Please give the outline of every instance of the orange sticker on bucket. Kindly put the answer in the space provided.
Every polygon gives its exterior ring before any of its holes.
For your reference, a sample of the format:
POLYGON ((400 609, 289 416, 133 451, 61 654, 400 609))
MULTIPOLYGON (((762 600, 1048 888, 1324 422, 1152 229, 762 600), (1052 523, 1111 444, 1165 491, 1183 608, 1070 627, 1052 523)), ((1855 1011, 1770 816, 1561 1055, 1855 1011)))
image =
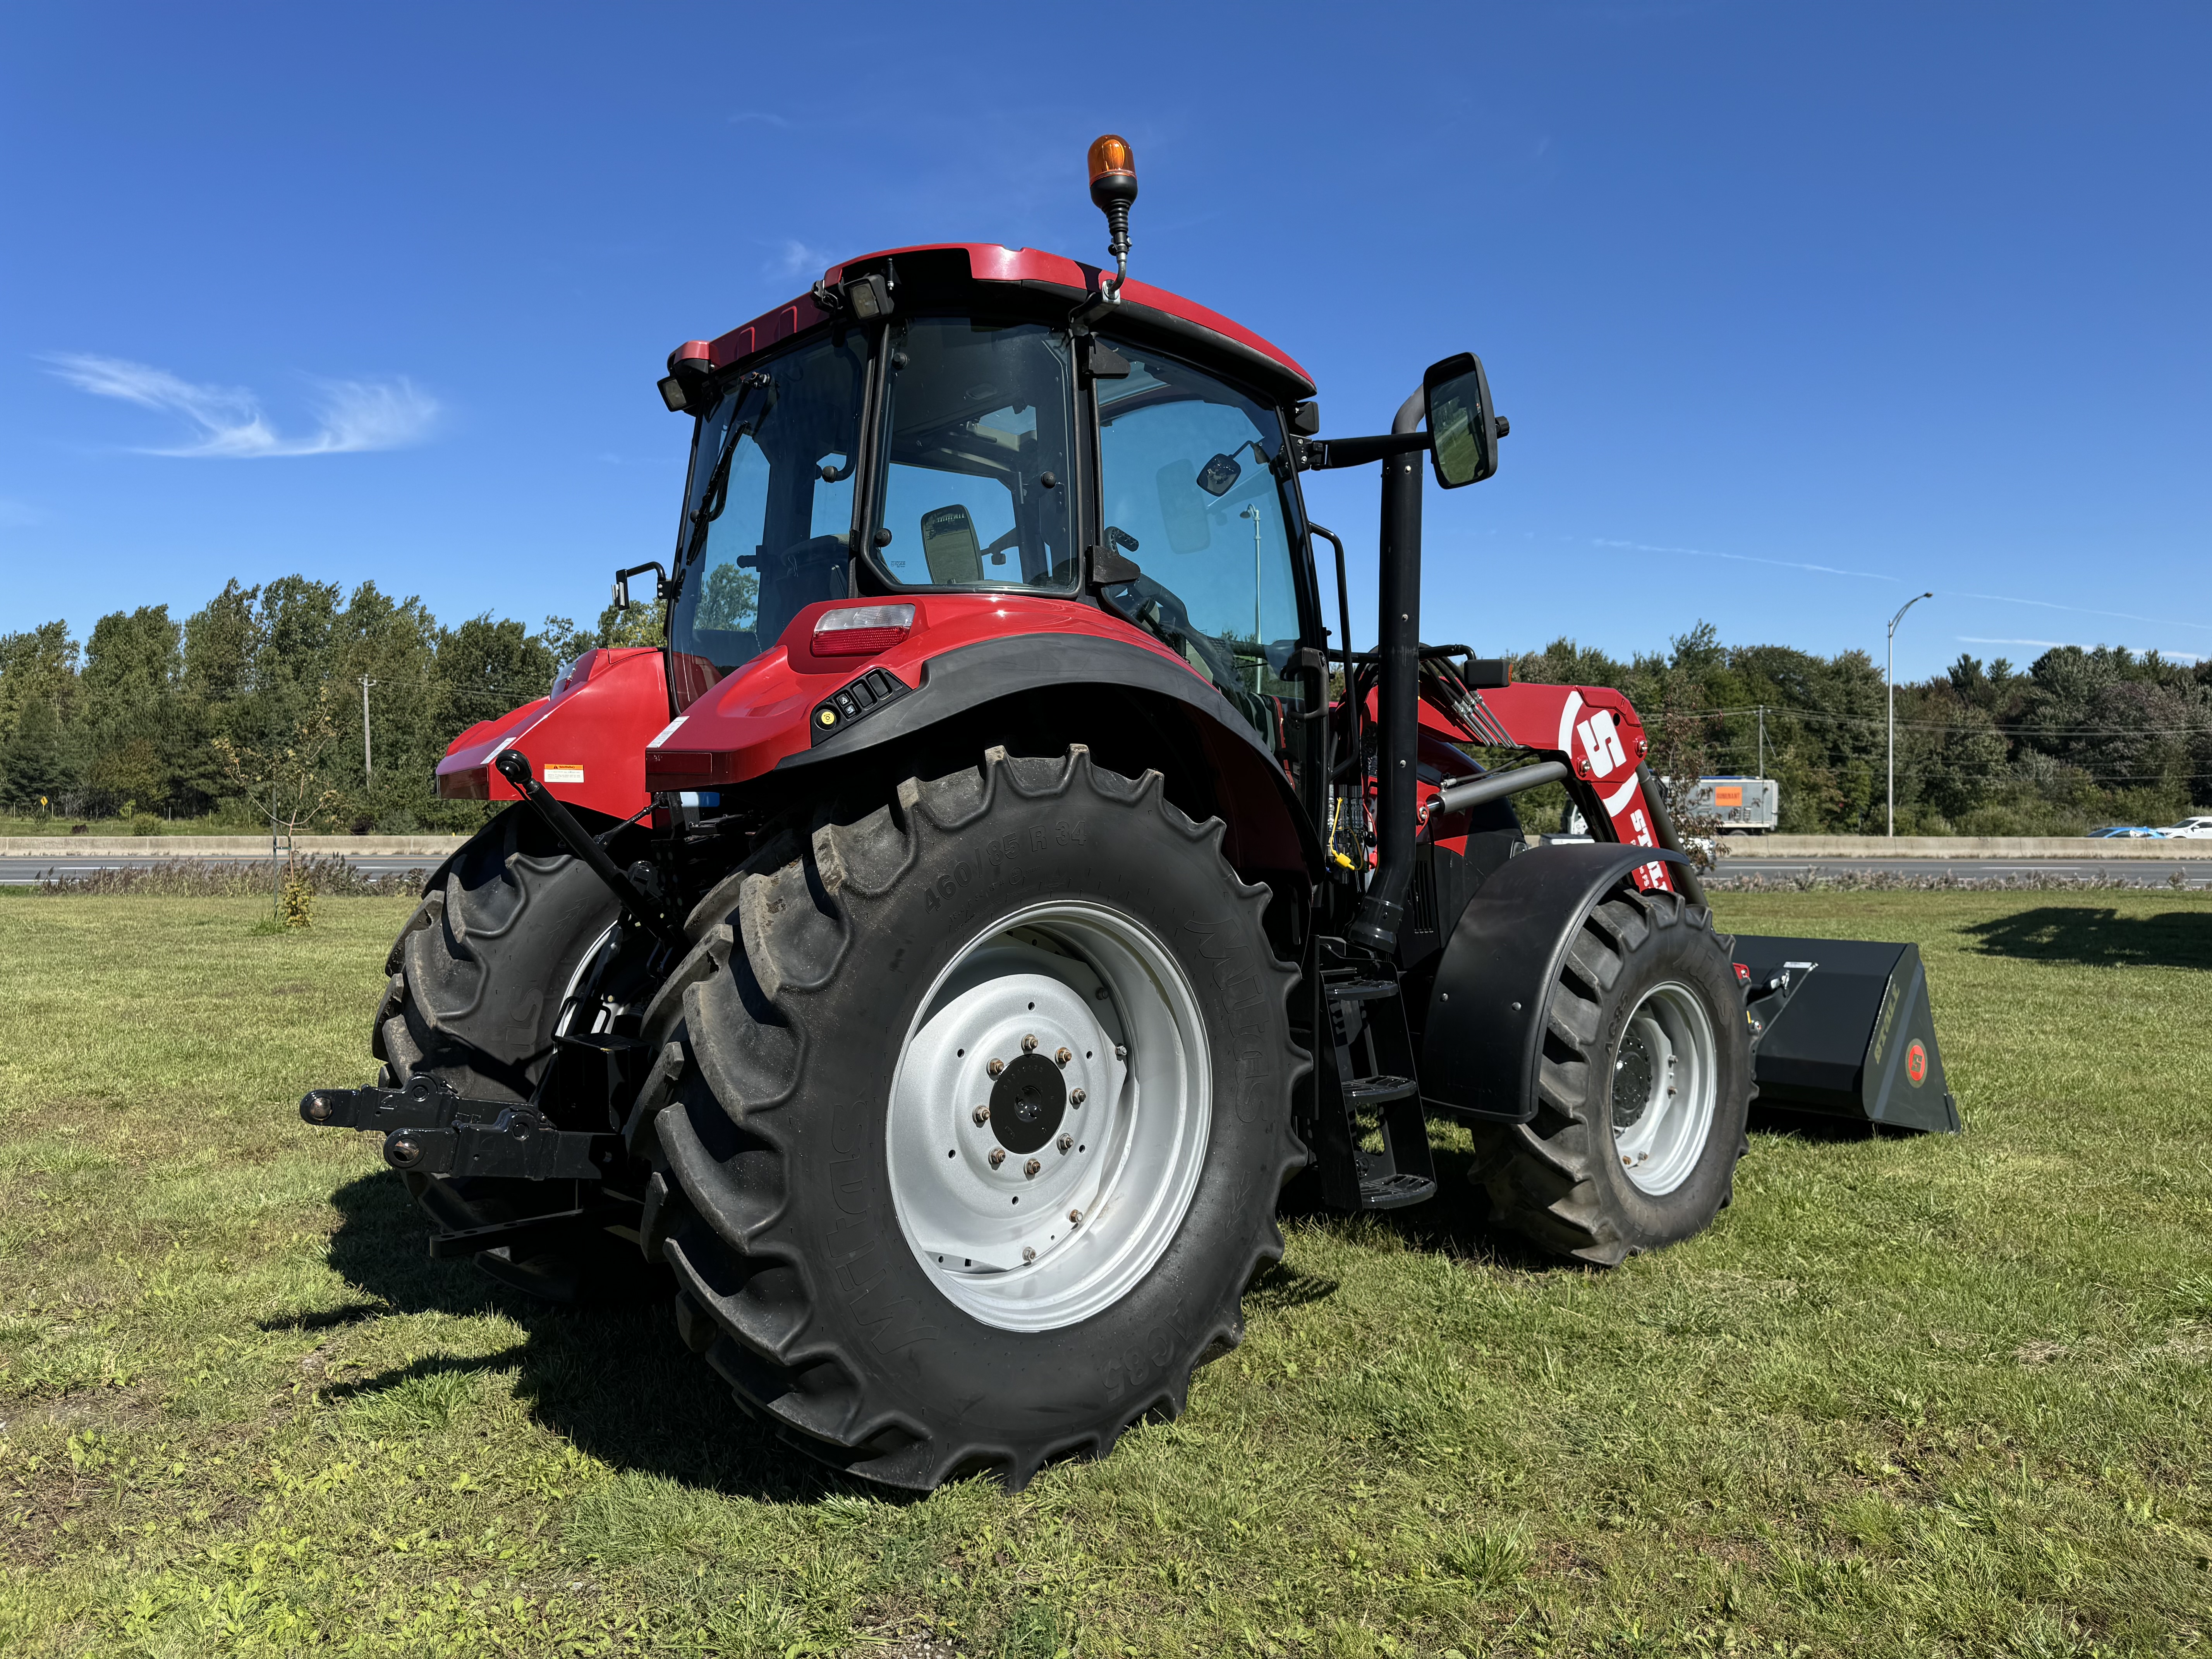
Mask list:
POLYGON ((1925 1084, 1928 1070, 1928 1057, 1923 1044, 1916 1038, 1909 1045, 1905 1058, 1905 1068, 1908 1079, 1911 1085, 1917 1088, 1925 1084))

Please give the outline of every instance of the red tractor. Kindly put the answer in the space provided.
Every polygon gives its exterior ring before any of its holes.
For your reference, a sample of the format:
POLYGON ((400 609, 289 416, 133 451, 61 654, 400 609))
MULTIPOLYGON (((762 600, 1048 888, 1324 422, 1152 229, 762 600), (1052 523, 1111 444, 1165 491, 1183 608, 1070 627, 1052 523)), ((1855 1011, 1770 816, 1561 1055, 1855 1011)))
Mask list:
POLYGON ((308 1094, 308 1122, 373 1130, 432 1223, 432 1250, 557 1297, 612 1250, 666 1264, 680 1332, 755 1412, 810 1453, 878 1481, 920 1489, 981 1468, 1018 1485, 1050 1458, 1103 1454, 1140 1415, 1180 1412, 1194 1369, 1239 1341, 1244 1288, 1279 1252, 1278 1194, 1302 1170, 1314 1200, 1346 1212, 1419 1205, 1435 1192, 1427 1115, 1468 1124, 1495 1221, 1551 1251, 1607 1266, 1698 1233, 1728 1200, 1758 1074, 1771 1099, 1905 1126, 1956 1127, 1911 947, 1719 936, 1650 770, 1637 714, 1615 690, 1511 684, 1503 663, 1419 642, 1422 470, 1451 489, 1489 477, 1507 427, 1471 354, 1433 365, 1384 436, 1321 438, 1313 381, 1289 356, 1222 315, 1127 276, 1129 147, 1109 137, 1091 148, 1091 191, 1112 227, 1113 270, 1000 246, 915 246, 847 261, 788 306, 672 355, 661 395, 693 422, 689 478, 672 563, 643 565, 666 605, 665 649, 587 652, 537 702, 463 734, 438 770, 442 794, 514 802, 439 870, 393 950, 374 1038, 380 1085, 308 1094), (1341 544, 1304 514, 1302 472, 1381 466, 1380 619, 1373 650, 1352 649, 1341 544), (1590 844, 1528 847, 1510 798, 1557 780, 1593 828, 1590 844), (1331 594, 1313 556, 1316 537, 1335 548, 1331 594))

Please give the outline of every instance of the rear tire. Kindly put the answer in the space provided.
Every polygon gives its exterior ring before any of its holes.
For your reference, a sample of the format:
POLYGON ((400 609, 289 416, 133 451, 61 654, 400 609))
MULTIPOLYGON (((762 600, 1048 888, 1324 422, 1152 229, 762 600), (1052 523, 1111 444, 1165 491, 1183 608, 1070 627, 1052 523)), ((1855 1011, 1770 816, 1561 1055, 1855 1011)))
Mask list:
POLYGON ((1686 1239, 1704 1230, 1729 1199, 1753 1092, 1748 1037, 1739 985, 1724 941, 1711 930, 1710 912, 1675 894, 1622 888, 1591 911, 1569 949, 1550 1006, 1535 1117, 1527 1124, 1476 1127, 1477 1176, 1489 1193, 1496 1221, 1545 1249, 1601 1267, 1686 1239))
POLYGON ((1273 1212, 1281 1181, 1304 1159, 1290 1126, 1291 1087, 1308 1062, 1291 1037, 1285 1000, 1297 970, 1275 959, 1261 923, 1270 890, 1243 882, 1221 855, 1222 823, 1196 824, 1165 800, 1157 772, 1135 781, 1096 769, 1081 745, 1060 759, 1016 759, 993 749, 981 768, 900 787, 896 805, 814 833, 805 855, 769 872, 740 872, 693 913, 701 947, 662 990, 646 1029, 665 1044, 653 1083, 670 1093, 650 1129, 661 1169, 645 1233, 676 1273, 679 1328, 751 1408, 810 1454, 884 1484, 921 1489, 981 1469, 1018 1488, 1048 1459, 1103 1454, 1137 1418, 1180 1414, 1193 1369, 1242 1339, 1241 1292, 1283 1249, 1273 1212), (951 1261, 953 1238, 1004 1259, 951 1261))
MULTIPOLYGON (((620 905, 590 869, 552 844, 532 814, 518 805, 501 813, 469 841, 434 875, 387 958, 388 985, 374 1022, 371 1053, 384 1063, 384 1086, 401 1087, 418 1074, 434 1077, 471 1098, 519 1103, 527 1100, 550 1060, 567 1000, 616 923, 620 905)), ((410 1175, 402 1177, 436 1231, 450 1232, 571 1208, 574 1183, 410 1175)), ((574 1299, 586 1264, 576 1258, 611 1251, 617 1242, 596 1230, 579 1230, 570 1251, 515 1263, 503 1251, 479 1254, 478 1265, 503 1284, 556 1302, 574 1299)))

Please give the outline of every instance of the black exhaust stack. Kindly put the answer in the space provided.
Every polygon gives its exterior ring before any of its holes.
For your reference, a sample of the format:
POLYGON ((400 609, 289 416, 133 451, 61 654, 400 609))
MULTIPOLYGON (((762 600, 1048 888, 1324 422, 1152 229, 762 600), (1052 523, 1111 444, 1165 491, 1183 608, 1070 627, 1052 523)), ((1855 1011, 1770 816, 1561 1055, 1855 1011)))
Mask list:
MULTIPOLYGON (((1379 637, 1378 863, 1347 936, 1353 943, 1385 955, 1394 952, 1414 863, 1419 719, 1421 532, 1423 446, 1411 446, 1382 457, 1379 554, 1379 637)), ((1410 397, 1396 414, 1392 430, 1397 437, 1419 434, 1428 409, 1426 389, 1410 397)))

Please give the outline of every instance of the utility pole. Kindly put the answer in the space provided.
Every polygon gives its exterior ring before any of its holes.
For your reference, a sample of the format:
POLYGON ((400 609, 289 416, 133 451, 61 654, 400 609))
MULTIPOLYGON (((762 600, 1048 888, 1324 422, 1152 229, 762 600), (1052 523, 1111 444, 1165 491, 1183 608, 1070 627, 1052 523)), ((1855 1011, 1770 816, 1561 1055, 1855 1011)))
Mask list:
POLYGON ((1255 669, 1255 692, 1265 694, 1266 642, 1262 635, 1261 599, 1262 549, 1262 532, 1261 514, 1258 503, 1255 502, 1240 511, 1238 516, 1250 518, 1254 526, 1255 559, 1255 643, 1261 660, 1255 669))
POLYGON ((1760 706, 1758 710, 1758 766, 1757 775, 1763 779, 1765 773, 1764 760, 1764 707, 1760 706))
POLYGON ((1894 837, 1894 732, 1893 643, 1896 629, 1906 611, 1921 599, 1934 597, 1931 591, 1909 599, 1893 617, 1888 627, 1885 674, 1887 709, 1887 836, 1894 837))
POLYGON ((372 764, 368 694, 370 687, 376 683, 365 675, 361 678, 362 694, 363 752, 364 756, 364 786, 368 785, 372 776, 372 764))

